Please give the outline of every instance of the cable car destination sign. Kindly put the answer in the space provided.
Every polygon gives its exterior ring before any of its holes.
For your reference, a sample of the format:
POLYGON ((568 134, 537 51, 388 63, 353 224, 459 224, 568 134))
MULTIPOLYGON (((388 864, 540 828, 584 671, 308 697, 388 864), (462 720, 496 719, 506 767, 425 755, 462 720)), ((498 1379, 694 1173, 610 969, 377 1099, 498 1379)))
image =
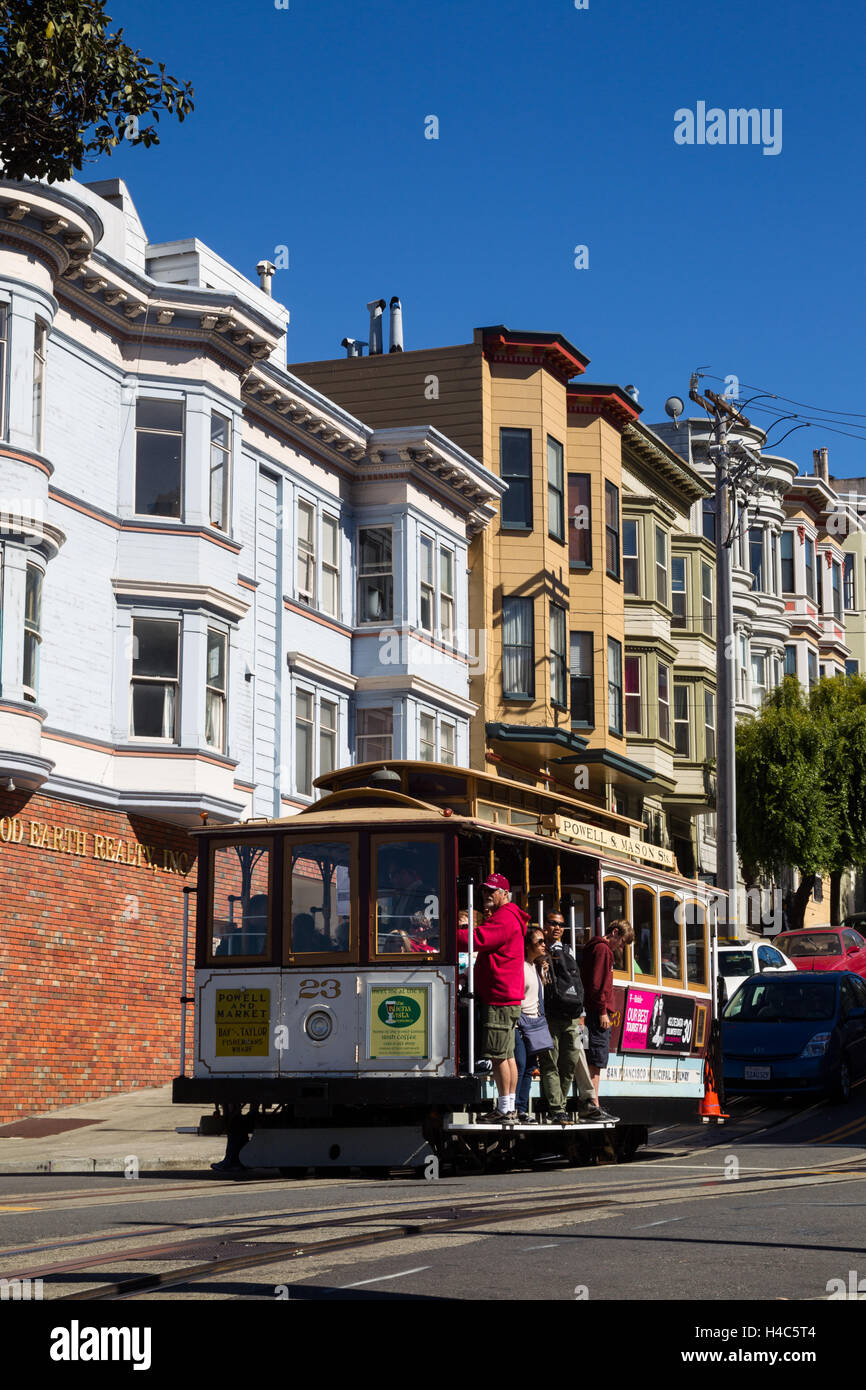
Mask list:
POLYGON ((675 860, 672 852, 654 844, 583 822, 568 816, 557 814, 555 818, 555 833, 562 838, 588 844, 600 849, 610 850, 668 868, 674 868, 675 860))

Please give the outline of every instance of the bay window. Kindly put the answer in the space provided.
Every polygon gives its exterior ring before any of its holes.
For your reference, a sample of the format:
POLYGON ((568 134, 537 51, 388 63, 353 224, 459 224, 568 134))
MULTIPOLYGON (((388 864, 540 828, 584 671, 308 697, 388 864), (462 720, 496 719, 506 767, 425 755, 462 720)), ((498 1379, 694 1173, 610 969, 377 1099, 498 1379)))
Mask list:
POLYGON ((639 569, 638 524, 636 520, 624 519, 622 528, 623 536, 623 569, 624 593, 628 596, 640 596, 639 569))
POLYGON ((179 695, 179 662, 180 622, 171 620, 142 618, 132 618, 132 674, 130 692, 130 737, 176 742, 179 695))
POLYGON ((300 795, 312 796, 313 767, 314 705, 313 695, 310 691, 296 690, 295 695, 295 791, 300 795))
POLYGON ((676 754, 682 757, 689 758, 690 752, 689 685, 674 683, 674 743, 676 754))
POLYGON ((592 567, 591 538, 591 506, 590 475, 570 473, 568 477, 569 539, 569 568, 588 569, 592 567))
POLYGON ((659 660, 657 670, 657 683, 659 730, 659 739, 666 743, 670 743, 670 667, 665 663, 659 660))
POLYGON ((531 530, 533 524, 531 434, 530 429, 502 428, 500 432, 500 472, 502 480, 509 485, 501 500, 500 524, 502 529, 531 530))
POLYGON ((709 637, 713 637, 713 574, 711 566, 702 562, 701 568, 702 580, 702 632, 709 637))
POLYGON ((315 507, 307 501, 299 500, 297 504, 297 597, 299 601, 311 607, 316 607, 316 561, 315 530, 316 514, 315 507))
POLYGON ((322 698, 319 702, 319 759, 318 776, 334 771, 337 765, 337 732, 338 710, 337 702, 322 698))
POLYGON ((221 530, 227 530, 231 445, 231 424, 228 419, 214 412, 211 416, 210 436, 211 440, 209 489, 209 515, 211 525, 221 530))
POLYGON ((359 623, 389 622, 393 621, 393 535, 391 526, 359 528, 359 560, 358 597, 359 623))
POLYGON ((47 327, 43 321, 36 317, 34 328, 32 419, 32 430, 35 451, 40 452, 43 443, 44 396, 47 327))
POLYGON ((672 628, 683 629, 687 628, 687 599, 686 558, 682 556, 673 556, 671 564, 671 603, 672 615, 671 624, 672 628))
POLYGON ((608 710, 609 732, 621 737, 623 729, 622 645, 618 640, 609 638, 607 646, 608 664, 608 710))
POLYGON ((666 607, 668 602, 667 583, 668 574, 667 567, 667 535, 661 528, 655 527, 655 559, 656 581, 656 598, 659 603, 666 607))
POLYGON ((207 746, 221 752, 225 752, 226 720, 226 634, 208 628, 207 639, 206 699, 205 722, 205 741, 207 746))
POLYGON ((321 607, 323 612, 334 617, 339 617, 341 613, 340 592, 340 533, 339 518, 324 512, 321 519, 322 535, 321 579, 321 607))
POLYGON ((136 402, 135 512, 139 515, 153 515, 180 519, 182 512, 182 496, 184 441, 184 405, 182 401, 144 398, 136 402))
POLYGON ((783 530, 781 537, 781 570, 782 592, 786 594, 793 594, 795 590, 794 549, 794 533, 790 530, 783 530))
POLYGON ((356 762, 361 763, 372 761, 386 761, 393 757, 393 712, 391 708, 364 708, 357 711, 356 744, 356 762))
POLYGON ((609 482, 605 482, 605 528, 606 550, 606 572, 610 577, 619 580, 620 576, 620 534, 619 511, 619 491, 616 486, 609 482))
POLYGON ((547 440, 548 483, 548 529, 551 537, 560 541, 565 540, 564 506, 563 445, 548 435, 547 440))
POLYGON ((41 645, 43 571, 36 565, 27 563, 25 581, 24 640, 22 683, 24 700, 35 703, 38 697, 39 650, 41 645))
POLYGON ((509 597, 503 599, 503 698, 534 698, 534 622, 533 599, 509 597))
POLYGON ((570 711, 572 724, 587 727, 594 727, 593 650, 593 632, 571 632, 570 637, 570 711))
POLYGON ((550 604, 550 697, 553 704, 564 709, 567 703, 566 631, 566 610, 555 604, 550 604))
POLYGON ((434 541, 423 534, 420 538, 419 553, 419 627, 424 631, 432 634, 434 630, 435 614, 434 561, 434 541))
POLYGON ((439 558, 440 562, 440 639, 448 645, 453 645, 454 639, 454 551, 440 546, 439 558))
POLYGON ((627 656, 625 660, 625 706, 626 732, 639 735, 643 733, 642 716, 641 673, 641 659, 637 656, 627 656))

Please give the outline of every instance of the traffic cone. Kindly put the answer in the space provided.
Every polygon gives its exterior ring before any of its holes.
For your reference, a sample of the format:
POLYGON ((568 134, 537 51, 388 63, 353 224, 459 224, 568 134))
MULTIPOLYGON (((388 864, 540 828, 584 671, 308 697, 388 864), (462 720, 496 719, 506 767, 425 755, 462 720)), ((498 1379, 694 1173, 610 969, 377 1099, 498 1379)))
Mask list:
POLYGON ((705 1088, 704 1095, 699 1104, 699 1114, 704 1124, 714 1120, 719 1124, 729 1118, 728 1114, 722 1111, 717 1093, 715 1089, 715 1080, 712 1066, 707 1057, 705 1064, 705 1088))

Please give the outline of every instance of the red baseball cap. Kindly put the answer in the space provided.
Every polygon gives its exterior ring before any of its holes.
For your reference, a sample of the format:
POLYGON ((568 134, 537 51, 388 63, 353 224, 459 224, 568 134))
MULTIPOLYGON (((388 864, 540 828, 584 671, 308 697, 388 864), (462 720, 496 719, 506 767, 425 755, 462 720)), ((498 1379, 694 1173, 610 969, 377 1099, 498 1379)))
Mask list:
POLYGON ((503 875, 494 873, 490 875, 482 886, 487 889, 503 891, 507 893, 511 891, 509 882, 503 875))

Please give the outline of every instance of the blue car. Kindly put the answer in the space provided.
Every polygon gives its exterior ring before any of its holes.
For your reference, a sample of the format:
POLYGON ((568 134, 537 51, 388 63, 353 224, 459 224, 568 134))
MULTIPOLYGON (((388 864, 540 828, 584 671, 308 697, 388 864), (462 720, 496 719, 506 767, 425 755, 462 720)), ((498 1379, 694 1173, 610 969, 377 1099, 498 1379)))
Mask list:
POLYGON ((853 1080, 866 1073, 866 981, 849 971, 828 971, 820 973, 753 975, 741 985, 721 1015, 724 1083, 727 1094, 824 1094, 840 1102, 849 1099, 853 1080))

